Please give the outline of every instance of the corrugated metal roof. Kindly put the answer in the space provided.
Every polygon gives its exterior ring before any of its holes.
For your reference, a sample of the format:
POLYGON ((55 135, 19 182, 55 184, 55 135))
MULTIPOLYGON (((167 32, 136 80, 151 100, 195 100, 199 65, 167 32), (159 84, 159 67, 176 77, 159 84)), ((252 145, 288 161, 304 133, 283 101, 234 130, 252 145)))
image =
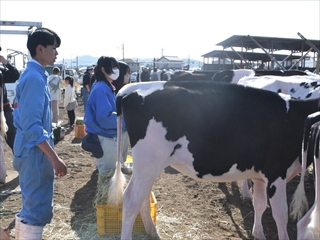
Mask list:
POLYGON ((164 58, 168 60, 168 61, 177 62, 183 62, 183 60, 182 60, 176 56, 163 56, 160 58, 156 60, 158 61, 164 58))
MULTIPOLYGON (((268 49, 272 49, 276 51, 279 50, 288 50, 301 52, 302 51, 308 51, 311 47, 302 39, 285 38, 267 37, 256 36, 242 35, 234 35, 229 38, 215 45, 222 46, 225 48, 234 47, 243 47, 248 50, 253 49, 260 48, 251 38, 251 37, 259 43, 263 48, 268 49)), ((316 48, 320 49, 320 40, 309 40, 316 48)), ((315 52, 312 49, 311 52, 315 52)))
MULTIPOLYGON (((271 60, 269 56, 268 55, 264 53, 246 52, 238 52, 222 50, 214 50, 210 52, 203 55, 202 56, 202 57, 209 58, 230 58, 236 60, 241 60, 241 56, 245 59, 251 61, 259 61, 257 60, 265 61, 269 61, 271 60)), ((273 56, 277 61, 281 61, 285 59, 288 55, 278 54, 273 54, 273 56)), ((298 59, 302 56, 297 56, 291 55, 291 56, 287 58, 287 60, 294 59, 298 59)))
POLYGON ((130 58, 127 58, 119 60, 127 63, 136 63, 136 61, 130 58))

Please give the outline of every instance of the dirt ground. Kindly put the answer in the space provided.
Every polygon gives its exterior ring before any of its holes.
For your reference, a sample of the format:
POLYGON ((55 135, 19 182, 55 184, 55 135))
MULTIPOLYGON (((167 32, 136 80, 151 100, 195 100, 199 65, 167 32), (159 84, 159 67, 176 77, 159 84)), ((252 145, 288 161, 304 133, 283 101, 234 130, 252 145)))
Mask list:
MULTIPOLYGON (((254 215, 252 203, 248 202, 244 203, 240 194, 240 182, 228 183, 197 182, 168 167, 157 178, 152 189, 157 201, 157 230, 162 240, 181 239, 203 240, 210 239, 252 239, 251 234, 254 215)), ((81 138, 75 138, 75 131, 67 131, 65 137, 55 145, 55 149, 68 166, 68 174, 64 177, 55 179, 54 206, 54 216, 51 223, 44 228, 43 239, 81 239, 85 240, 98 239, 119 239, 120 235, 116 234, 101 237, 97 234, 96 215, 93 205, 93 200, 96 193, 98 176, 93 157, 81 148, 81 138)), ((19 190, 18 175, 12 166, 12 154, 7 144, 4 144, 6 163, 8 174, 7 183, 5 187, 0 188, 0 192, 10 191, 9 195, 0 197, 0 227, 9 228, 11 238, 14 239, 15 232, 14 225, 14 218, 21 206, 21 194, 15 190, 19 190)), ((277 239, 277 230, 269 204, 263 216, 263 225, 267 239, 277 239)), ((287 185, 288 201, 291 197, 299 180, 297 176, 287 185)), ((296 223, 289 220, 288 229, 290 239, 296 239, 296 223)), ((314 191, 310 180, 306 186, 310 207, 314 199, 314 191)), ((60 107, 60 120, 62 120, 62 126, 66 126, 68 122, 66 111, 60 107)), ((76 117, 83 117, 83 102, 79 99, 79 105, 76 111, 76 117)), ((133 239, 147 239, 142 235, 134 234, 133 239)))

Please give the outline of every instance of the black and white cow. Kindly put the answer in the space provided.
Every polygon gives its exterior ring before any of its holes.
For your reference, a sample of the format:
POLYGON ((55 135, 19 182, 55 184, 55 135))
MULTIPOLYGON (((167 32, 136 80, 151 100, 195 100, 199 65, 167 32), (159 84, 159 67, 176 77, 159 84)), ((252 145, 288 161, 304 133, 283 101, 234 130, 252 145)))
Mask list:
POLYGON ((279 70, 261 70, 241 69, 236 69, 232 70, 222 70, 217 72, 212 76, 212 80, 215 82, 219 82, 232 83, 236 84, 243 77, 248 76, 246 77, 261 76, 294 76, 303 75, 305 76, 309 74, 307 73, 302 71, 296 70, 285 71, 279 70))
MULTIPOLYGON (((243 77, 238 80, 237 84, 247 86, 253 87, 270 91, 280 94, 290 95, 288 97, 299 99, 310 99, 319 98, 320 80, 320 76, 315 74, 309 74, 304 77, 300 71, 290 71, 283 77, 276 76, 269 74, 258 77, 247 76, 243 77), (290 74, 295 74, 299 74, 290 76, 290 74)), ((251 199, 248 183, 251 182, 243 180, 241 186, 241 194, 244 200, 246 201, 251 199)), ((312 163, 313 155, 308 157, 308 162, 307 166, 312 163)), ((283 71, 278 71, 281 73, 283 71)), ((297 158, 299 157, 297 154, 297 158)), ((236 74, 233 75, 236 76, 236 74)))
POLYGON ((237 83, 242 77, 249 76, 255 76, 255 72, 254 70, 242 69, 238 69, 236 70, 225 70, 217 72, 211 71, 212 72, 206 71, 207 72, 201 71, 196 71, 192 72, 188 71, 180 71, 175 73, 172 77, 171 81, 212 81, 216 82, 233 83, 237 83))
MULTIPOLYGON (((197 74, 192 73, 180 72, 173 81, 181 81, 190 80, 194 81, 199 80, 203 80, 243 85, 263 89, 281 94, 285 94, 289 95, 293 98, 302 99, 310 99, 319 97, 320 77, 319 75, 311 73, 307 71, 292 70, 288 71, 276 70, 262 70, 240 69, 235 69, 233 70, 222 70, 214 73, 210 76, 207 72, 197 72, 197 74)), ((243 180, 241 184, 241 194, 244 200, 245 201, 250 200, 251 196, 249 190, 249 186, 251 186, 251 181, 243 180)))
POLYGON ((301 99, 310 99, 319 97, 320 79, 320 75, 316 76, 287 76, 283 77, 271 76, 249 77, 244 77, 239 80, 237 84, 247 86, 253 87, 270 91, 278 93, 290 95, 292 98, 301 99))
MULTIPOLYGON (((320 136, 320 112, 316 112, 308 116, 305 122, 304 131, 304 135, 302 147, 302 170, 307 166, 307 156, 310 149, 312 153, 315 172, 315 198, 313 206, 310 209, 299 221, 297 224, 297 239, 320 239, 320 173, 320 154, 319 150, 320 136)), ((304 187, 304 176, 305 172, 303 170, 301 173, 300 182, 293 197, 292 206, 293 209, 297 209, 297 206, 303 205, 308 206, 307 198, 301 198, 301 196, 305 196, 304 187)))
POLYGON ((239 80, 244 77, 251 77, 255 76, 255 71, 250 69, 236 69, 234 70, 224 70, 216 72, 212 77, 212 81, 217 82, 231 83, 235 84, 238 83, 239 80))
POLYGON ((229 83, 237 84, 240 79, 244 77, 271 76, 299 76, 314 75, 313 73, 296 70, 285 71, 279 70, 263 70, 241 69, 235 69, 231 70, 211 71, 193 71, 195 72, 182 71, 176 72, 172 77, 172 81, 205 81, 203 80, 209 81, 229 83))
MULTIPOLYGON (((287 227, 288 217, 288 211, 286 191, 286 182, 294 177, 302 167, 296 157, 300 154, 304 121, 309 114, 319 110, 318 99, 310 100, 300 100, 284 99, 276 93, 259 89, 232 84, 221 84, 208 81, 204 82, 157 82, 130 84, 121 89, 117 96, 117 110, 119 116, 123 113, 126 123, 132 149, 133 165, 133 173, 130 181, 123 195, 123 217, 121 239, 131 239, 133 224, 139 210, 147 232, 153 239, 158 237, 157 233, 149 212, 149 195, 154 181, 161 171, 169 165, 184 174, 197 180, 223 182, 240 180, 248 178, 254 180, 253 203, 255 214, 252 235, 259 239, 265 239, 261 219, 267 205, 267 193, 271 204, 273 216, 277 225, 279 239, 288 239, 287 227)), ((296 215, 302 210, 295 210, 296 215)))

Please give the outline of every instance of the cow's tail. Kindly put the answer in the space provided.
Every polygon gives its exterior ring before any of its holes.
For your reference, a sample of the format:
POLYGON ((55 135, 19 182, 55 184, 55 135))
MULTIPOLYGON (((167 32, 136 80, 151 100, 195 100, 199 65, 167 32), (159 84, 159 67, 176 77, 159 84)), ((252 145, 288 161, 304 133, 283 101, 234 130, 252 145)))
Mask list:
MULTIPOLYGON (((307 151, 308 148, 302 151, 302 165, 301 172, 300 181, 296 190, 292 198, 292 200, 290 206, 290 215, 292 219, 297 220, 301 219, 302 215, 308 210, 308 202, 305 193, 304 184, 304 180, 306 165, 307 151)), ((303 143, 304 145, 304 140, 303 143)))
POLYGON ((124 175, 121 170, 121 144, 122 138, 121 140, 122 132, 122 117, 121 113, 120 116, 118 113, 117 122, 117 161, 115 173, 111 179, 110 186, 108 190, 108 204, 114 205, 118 205, 122 203, 122 197, 124 189, 126 183, 126 179, 124 175))
POLYGON ((304 183, 305 172, 307 163, 307 154, 309 146, 313 147, 316 140, 314 136, 310 136, 310 133, 312 125, 316 122, 320 121, 320 112, 315 112, 317 113, 311 114, 309 115, 305 121, 304 128, 304 135, 302 145, 302 163, 300 181, 296 190, 293 196, 290 206, 290 216, 294 219, 298 220, 301 219, 302 215, 308 210, 308 202, 305 194, 304 183))

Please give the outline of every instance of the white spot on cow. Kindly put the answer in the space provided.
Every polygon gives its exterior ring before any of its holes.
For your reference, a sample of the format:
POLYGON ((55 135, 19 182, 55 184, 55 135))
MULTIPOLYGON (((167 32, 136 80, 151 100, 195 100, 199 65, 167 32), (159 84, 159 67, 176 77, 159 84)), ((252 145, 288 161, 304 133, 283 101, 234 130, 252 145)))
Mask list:
POLYGON ((255 71, 254 70, 246 69, 238 69, 233 71, 234 73, 234 75, 231 82, 233 84, 237 84, 240 80, 241 79, 245 77, 254 77, 255 73, 255 71))
POLYGON ((133 83, 125 85, 123 88, 121 88, 117 95, 118 96, 124 96, 131 93, 136 92, 140 95, 140 96, 145 97, 151 94, 156 91, 161 90, 163 90, 165 82, 167 81, 156 81, 152 82, 145 82, 133 83))
MULTIPOLYGON (((229 182, 228 181, 240 180, 246 178, 254 178, 261 179, 262 175, 261 172, 256 172, 253 167, 245 171, 241 171, 237 168, 237 164, 232 165, 229 171, 219 176, 214 176, 210 174, 203 176, 203 178, 198 178, 198 173, 194 168, 194 161, 193 154, 189 152, 188 148, 189 142, 185 135, 176 141, 168 141, 165 137, 167 133, 167 129, 162 124, 162 122, 158 122, 154 119, 150 119, 145 138, 138 141, 136 145, 132 149, 132 154, 134 159, 140 159, 135 163, 139 169, 144 168, 148 168, 152 162, 157 162, 157 167, 162 169, 170 165, 172 167, 184 174, 194 179, 202 181, 229 182), (181 147, 175 150, 173 155, 172 152, 177 144, 181 145, 181 147), (142 155, 135 155, 139 153, 142 155)), ((222 158, 220 162, 224 162, 222 158)))
MULTIPOLYGON (((208 174, 204 176, 204 180, 208 181, 221 182, 228 182, 240 180, 247 178, 249 178, 254 179, 252 178, 260 179, 261 177, 261 172, 256 172, 253 167, 244 171, 241 171, 237 168, 238 164, 236 163, 232 165, 228 172, 225 173, 219 176, 214 176, 210 174, 208 174)), ((221 162, 223 162, 223 159, 221 159, 221 162)))
MULTIPOLYGON (((197 175, 193 168, 192 164, 194 160, 191 153, 187 149, 189 142, 185 136, 182 137, 176 141, 169 141, 164 137, 167 133, 166 128, 162 124, 162 122, 158 122, 154 119, 151 119, 148 125, 145 138, 138 141, 136 145, 132 149, 133 159, 140 159, 134 163, 139 164, 138 168, 149 168, 151 164, 155 161, 157 162, 157 167, 161 170, 170 165, 185 174, 193 178, 197 175), (172 153, 174 149, 177 144, 181 144, 180 148, 175 150, 173 155, 172 153), (142 153, 141 155, 137 155, 137 153, 142 153)), ((146 171, 150 173, 150 170, 146 171)))
MULTIPOLYGON (((289 76, 285 77, 277 76, 262 76, 260 77, 248 77, 240 79, 238 83, 240 85, 248 86, 252 87, 266 90, 274 92, 280 92, 284 94, 290 94, 292 98, 304 99, 311 91, 312 93, 314 89, 312 86, 315 82, 320 83, 320 77, 308 76, 289 76)), ((315 99, 320 95, 313 94, 315 99)), ((318 91, 319 93, 319 87, 315 90, 318 91)))
POLYGON ((287 112, 289 109, 289 102, 290 98, 303 99, 307 99, 305 98, 312 99, 320 97, 320 88, 315 88, 311 85, 315 83, 320 83, 320 77, 312 75, 313 76, 288 76, 284 77, 280 76, 275 76, 269 75, 271 76, 251 77, 244 77, 239 80, 238 84, 241 85, 257 88, 266 90, 278 93, 286 102, 287 112))
POLYGON ((291 96, 287 94, 279 93, 278 93, 281 98, 286 102, 286 108, 288 113, 290 107, 289 104, 290 106, 289 102, 290 98, 291 100, 291 96))

